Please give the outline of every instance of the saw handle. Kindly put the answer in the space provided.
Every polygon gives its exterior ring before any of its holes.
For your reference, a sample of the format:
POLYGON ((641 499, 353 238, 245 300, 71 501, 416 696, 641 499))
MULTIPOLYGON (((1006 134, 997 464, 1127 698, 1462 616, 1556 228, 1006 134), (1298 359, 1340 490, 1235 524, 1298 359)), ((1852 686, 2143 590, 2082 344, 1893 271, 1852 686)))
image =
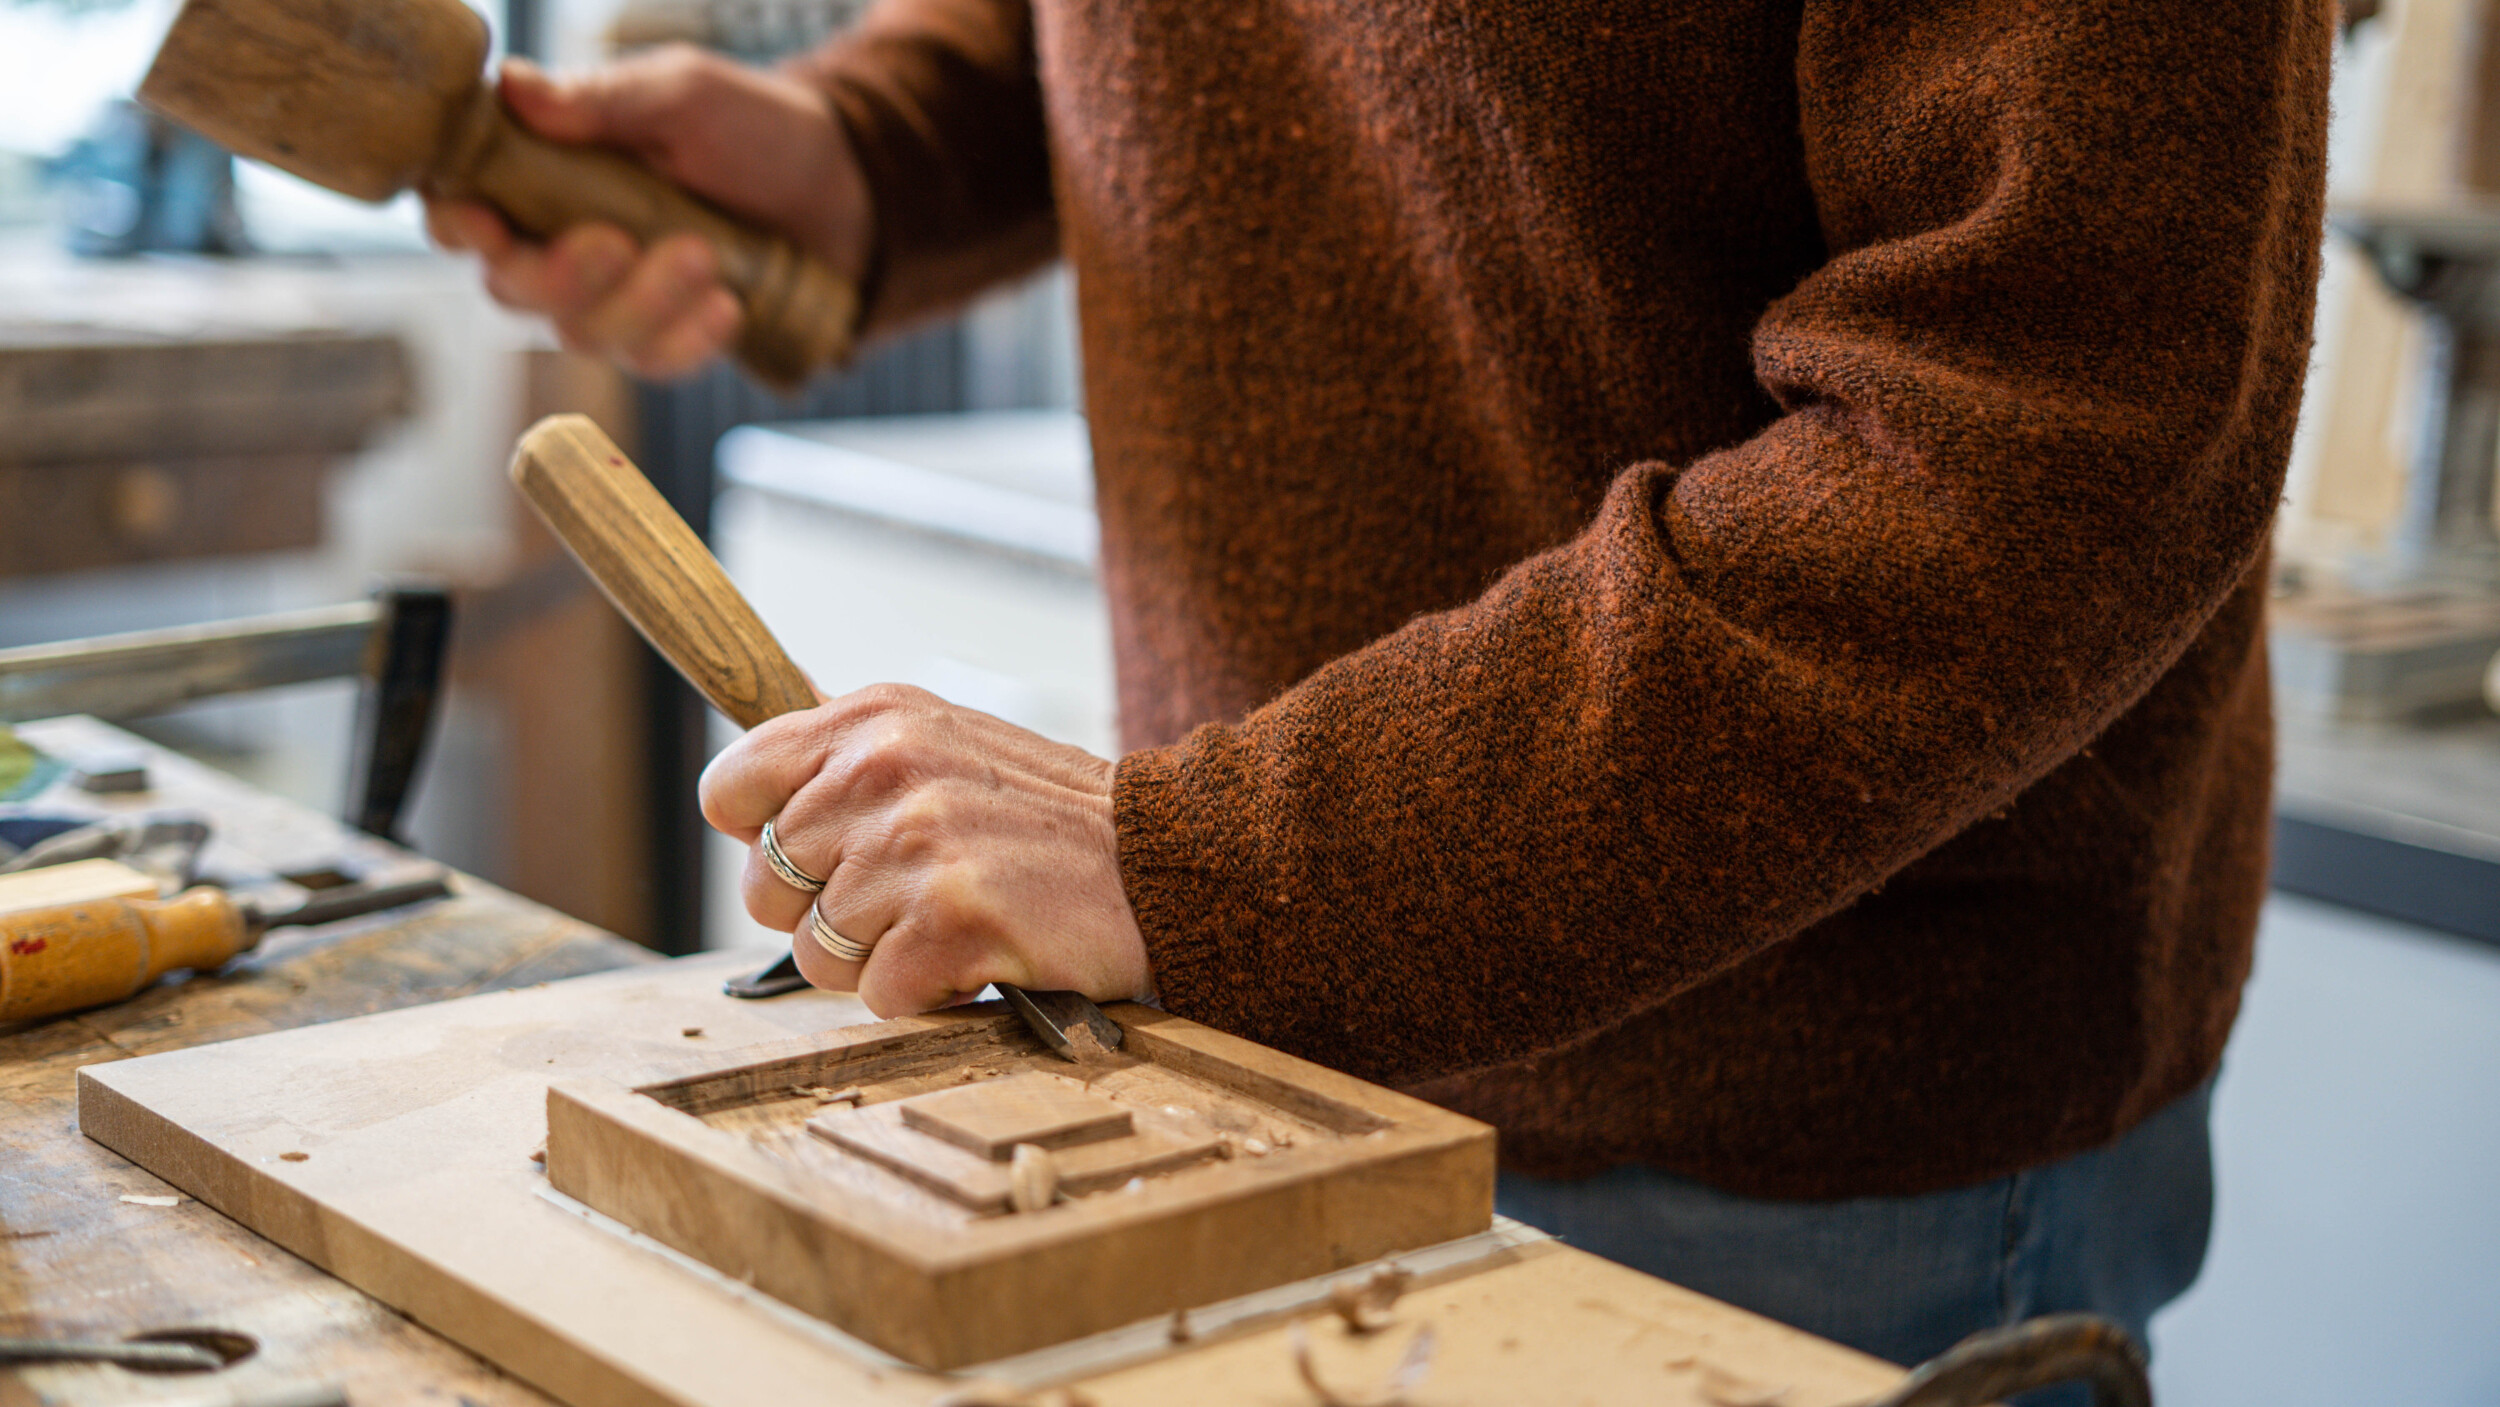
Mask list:
POLYGON ((498 208, 522 231, 544 240, 585 222, 612 222, 646 245, 673 234, 692 232, 712 244, 724 284, 746 305, 736 355, 760 379, 786 393, 797 389, 810 373, 847 355, 858 314, 858 295, 849 282, 784 239, 739 221, 622 154, 596 148, 556 143, 531 132, 513 119, 491 87, 481 84, 443 161, 426 184, 429 193, 446 198, 481 200, 498 208))
POLYGON ((620 611, 656 650, 721 712, 747 730, 781 714, 814 707, 815 691, 699 538, 595 423, 581 415, 558 415, 541 421, 521 438, 510 471, 517 488, 620 611))

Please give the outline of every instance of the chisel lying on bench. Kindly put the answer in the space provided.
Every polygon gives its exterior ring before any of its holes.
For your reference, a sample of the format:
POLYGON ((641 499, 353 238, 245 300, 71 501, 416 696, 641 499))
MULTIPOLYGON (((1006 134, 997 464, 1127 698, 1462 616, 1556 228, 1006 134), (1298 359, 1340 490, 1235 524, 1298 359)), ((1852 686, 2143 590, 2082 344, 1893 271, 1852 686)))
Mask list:
MULTIPOLYGON (((743 728, 817 705, 814 690, 701 541, 606 435, 587 417, 561 414, 539 422, 519 442, 510 473, 521 493, 628 620, 710 702, 743 728)), ((1002 983, 996 986, 1047 1047, 1072 1061, 1086 1053, 1070 1040, 1071 1030, 1082 1026, 1103 1051, 1120 1045, 1122 1031, 1088 999, 1074 992, 1025 992, 1002 983)))

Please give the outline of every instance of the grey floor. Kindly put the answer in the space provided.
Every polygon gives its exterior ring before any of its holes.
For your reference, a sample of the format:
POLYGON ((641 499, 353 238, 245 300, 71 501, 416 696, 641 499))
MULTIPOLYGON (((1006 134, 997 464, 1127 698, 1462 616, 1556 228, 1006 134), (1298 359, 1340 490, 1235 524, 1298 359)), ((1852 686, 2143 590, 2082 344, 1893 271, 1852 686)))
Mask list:
POLYGON ((2255 975, 2217 1092, 2215 1122, 2219 1189, 2214 1240, 2203 1278, 2153 1325, 2157 1402, 2177 1407, 2500 1407, 2500 950, 2277 894, 2267 910, 2255 975))

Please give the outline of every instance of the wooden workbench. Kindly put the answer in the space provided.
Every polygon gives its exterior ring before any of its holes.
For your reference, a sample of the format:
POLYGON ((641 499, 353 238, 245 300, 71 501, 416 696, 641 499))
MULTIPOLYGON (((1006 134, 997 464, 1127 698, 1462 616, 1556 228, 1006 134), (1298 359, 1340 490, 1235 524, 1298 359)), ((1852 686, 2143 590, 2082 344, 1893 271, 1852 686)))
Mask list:
MULTIPOLYGON (((0 1030, 0 1335, 90 1337, 196 1325, 239 1331, 259 1340, 257 1376, 341 1383, 358 1407, 547 1404, 547 1400, 359 1292, 190 1200, 163 1208, 120 1201, 123 1196, 171 1195, 175 1190, 77 1133, 73 1070, 86 1065, 579 975, 652 960, 637 947, 484 884, 464 880, 457 898, 311 932, 276 930, 261 950, 220 975, 160 986, 118 1007, 0 1030)), ((375 841, 86 719, 25 724, 19 733, 50 752, 116 746, 147 751, 156 790, 124 799, 60 793, 60 806, 112 811, 178 806, 204 811, 219 830, 220 860, 292 871, 339 853, 387 851, 375 841)), ((139 1402, 207 1382, 136 1375, 105 1365, 0 1370, 0 1404, 139 1402)))
MULTIPOLYGON (((178 1192, 78 1135, 70 1102, 74 1067, 446 998, 516 988, 633 963, 639 954, 614 938, 474 883, 450 902, 273 942, 238 972, 156 990, 120 1007, 0 1035, 9 1107, 0 1113, 0 1332, 100 1335, 201 1324, 255 1336, 261 1353, 218 1379, 339 1383, 357 1405, 540 1402, 532 1392, 191 1200, 158 1207, 123 1200, 178 1192)), ((730 1283, 693 1283, 682 1270, 514 1188, 535 1180, 517 1153, 472 1179, 462 1150, 447 1151, 440 1166, 401 1159, 385 1183, 460 1182, 465 1205, 408 1219, 390 1189, 288 1219, 365 1283, 582 1402, 935 1404, 964 1385, 831 1347, 730 1283), (445 1295, 444 1273, 468 1287, 445 1295)), ((1670 1407, 1841 1407, 1888 1391, 1899 1370, 1536 1236, 1515 1234, 1504 1250, 1421 1279, 1400 1314, 1438 1332, 1439 1353, 1410 1407, 1638 1401, 1670 1407)), ((372 1023, 384 1046, 432 1050, 445 1065, 411 1085, 390 1126, 454 1117, 500 1133, 532 1104, 504 1089, 543 1052, 591 1058, 635 1036, 631 1019, 604 1014, 583 1030, 534 1027, 538 1007, 622 1000, 666 1038, 762 1037, 766 1026, 857 1007, 827 994, 724 1007, 716 986, 731 957, 719 956, 372 1023), (484 1022, 486 1047, 457 1033, 484 1022), (679 1025, 703 1002, 706 1026, 679 1025)), ((1293 1376, 1291 1314, 1241 1319, 1188 1340, 1110 1355, 1014 1377, 1054 1385, 1016 1403, 1111 1406, 1309 1407, 1316 1399, 1293 1376)), ((159 755, 160 795, 208 810, 283 871, 354 844, 326 822, 159 755)), ((389 1127, 320 1094, 330 1068, 373 1063, 335 1052, 268 1092, 212 1077, 217 1099, 304 1105, 284 1119, 324 1142, 316 1160, 268 1167, 325 1169, 389 1127)), ((115 1404, 162 1400, 182 1386, 102 1367, 47 1367, 0 1378, 0 1400, 115 1404)), ((1373 1383, 1411 1336, 1352 1339, 1329 1319, 1312 1336, 1341 1389, 1373 1383)), ((82 721, 24 730, 53 751, 93 743, 110 731, 82 721)), ((188 1056, 107 1076, 158 1070, 179 1085, 207 1068, 188 1056)), ((342 1040, 341 1031, 280 1037, 268 1049, 342 1040)), ((258 1210, 291 1205, 273 1182, 258 1210)))

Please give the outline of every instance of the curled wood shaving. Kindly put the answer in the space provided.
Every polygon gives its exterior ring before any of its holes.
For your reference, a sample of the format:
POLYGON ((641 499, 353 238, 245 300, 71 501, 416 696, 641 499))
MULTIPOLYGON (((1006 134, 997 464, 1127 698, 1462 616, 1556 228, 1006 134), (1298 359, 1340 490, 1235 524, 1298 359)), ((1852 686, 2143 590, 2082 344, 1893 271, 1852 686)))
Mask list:
POLYGON ((1728 1372, 1714 1365, 1704 1364, 1701 1369, 1700 1392, 1704 1400, 1718 1407, 1780 1407, 1793 1390, 1786 1385, 1775 1389, 1728 1372))
POLYGON ((1016 1212, 1029 1213, 1049 1207, 1057 1198, 1060 1176, 1056 1161, 1048 1150, 1032 1143, 1019 1143, 1013 1147, 1010 1166, 1010 1203, 1016 1212))
POLYGON ((982 1379, 964 1384, 931 1401, 928 1407, 1033 1407, 1034 1399, 1016 1386, 994 1380, 982 1379))
POLYGON ((1376 1390, 1368 1393, 1349 1393, 1330 1387, 1320 1379, 1312 1360, 1308 1333, 1301 1321, 1290 1325, 1289 1340, 1296 1373, 1322 1407, 1398 1407, 1428 1373, 1435 1346, 1435 1334, 1431 1324, 1421 1326, 1398 1362, 1376 1390))
POLYGON ((1401 1266, 1382 1266, 1362 1281, 1340 1281, 1331 1286, 1327 1302, 1354 1334, 1365 1335, 1387 1328, 1395 1322, 1394 1306, 1412 1283, 1413 1273, 1401 1266))

